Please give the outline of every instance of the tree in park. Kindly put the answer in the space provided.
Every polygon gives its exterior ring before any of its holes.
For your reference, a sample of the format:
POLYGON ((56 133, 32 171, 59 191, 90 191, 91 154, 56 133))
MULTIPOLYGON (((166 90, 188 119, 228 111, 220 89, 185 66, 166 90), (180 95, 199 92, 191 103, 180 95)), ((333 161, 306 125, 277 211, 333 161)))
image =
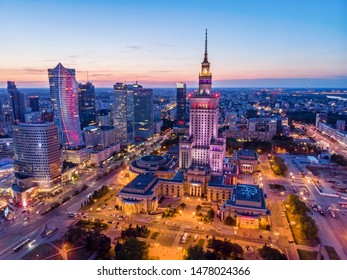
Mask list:
POLYGON ((215 211, 211 208, 212 209, 208 210, 207 215, 211 220, 215 217, 215 211))
POLYGON ((203 260, 205 259, 204 255, 205 253, 202 247, 198 245, 193 245, 195 246, 190 246, 187 250, 187 255, 183 258, 186 260, 203 260))
POLYGON ((265 244, 260 250, 259 248, 259 255, 265 260, 287 260, 287 258, 285 254, 281 253, 278 249, 270 247, 265 244))
POLYGON ((314 220, 309 216, 302 216, 301 218, 300 216, 301 231, 305 236, 306 238, 311 239, 317 238, 318 234, 318 229, 314 220))
POLYGON ((293 213, 296 214, 301 215, 305 215, 308 210, 308 208, 306 204, 300 200, 298 196, 290 194, 289 197, 289 202, 292 208, 293 213))
POLYGON ((124 244, 117 244, 115 247, 116 258, 120 260, 147 260, 149 257, 148 246, 145 241, 140 241, 133 237, 131 237, 125 241, 124 244))

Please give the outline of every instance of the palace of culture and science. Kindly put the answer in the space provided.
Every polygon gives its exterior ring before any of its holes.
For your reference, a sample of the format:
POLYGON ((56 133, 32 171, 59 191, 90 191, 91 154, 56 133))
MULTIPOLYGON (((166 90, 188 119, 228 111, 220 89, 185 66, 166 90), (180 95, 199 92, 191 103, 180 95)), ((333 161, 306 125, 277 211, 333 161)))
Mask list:
MULTIPOLYGON (((208 61, 207 44, 207 31, 206 31, 204 60, 203 60, 199 77, 199 89, 196 93, 189 97, 190 101, 190 121, 189 136, 180 139, 179 148, 179 169, 187 171, 187 181, 196 181, 194 185, 197 186, 199 181, 204 182, 205 178, 200 180, 195 177, 198 175, 204 177, 210 174, 222 176, 223 172, 223 164, 225 156, 225 147, 226 149, 225 139, 218 136, 219 103, 220 93, 212 93, 211 89, 212 81, 212 75, 210 71, 210 62, 208 61)), ((203 190, 200 187, 193 190, 194 195, 202 195, 203 190)))
POLYGON ((196 93, 188 95, 190 106, 190 116, 189 135, 181 137, 179 143, 179 171, 170 168, 178 161, 168 156, 148 155, 133 161, 130 165, 130 170, 140 175, 136 177, 117 194, 117 206, 128 212, 152 212, 158 208, 159 198, 164 196, 175 197, 193 196, 202 197, 207 200, 221 203, 223 217, 232 215, 237 218, 237 224, 257 229, 262 218, 266 219, 268 212, 265 202, 263 190, 256 185, 237 184, 237 179, 239 172, 238 165, 225 156, 226 146, 226 140, 218 135, 219 100, 220 94, 211 92, 212 78, 207 50, 207 30, 206 33, 204 58, 199 76, 199 89, 196 93))

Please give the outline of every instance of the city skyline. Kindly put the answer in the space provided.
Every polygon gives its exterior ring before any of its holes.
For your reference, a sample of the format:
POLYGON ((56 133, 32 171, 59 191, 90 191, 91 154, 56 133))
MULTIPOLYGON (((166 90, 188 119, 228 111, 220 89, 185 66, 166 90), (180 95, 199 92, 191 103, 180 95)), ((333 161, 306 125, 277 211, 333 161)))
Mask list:
MULTIPOLYGON (((80 83, 75 68, 64 67, 60 62, 53 68, 47 68, 50 95, 39 93, 40 89, 31 90, 35 95, 27 96, 13 81, 8 81, 7 94, 0 96, 0 259, 15 260, 216 260, 347 260, 347 196, 347 133, 346 129, 347 105, 346 90, 324 89, 226 89, 214 91, 214 57, 209 55, 215 51, 206 28, 204 34, 203 51, 196 50, 200 55, 200 70, 197 74, 198 89, 187 93, 186 83, 176 83, 176 96, 173 90, 161 89, 154 90, 139 83, 116 81, 113 85, 113 91, 95 91, 94 82, 80 83)), ((235 275, 235 268, 225 267, 225 272, 199 267, 208 271, 209 275, 235 275)), ((248 275, 249 267, 242 266, 239 275, 248 275)), ((206 275, 198 270, 191 275, 206 275)))
POLYGON ((22 3, 14 1, 8 3, 0 2, 0 24, 4 29, 0 57, 2 64, 0 68, 0 87, 3 88, 7 80, 15 81, 19 87, 47 87, 47 69, 60 62, 67 67, 76 69, 76 78, 78 82, 85 83, 89 71, 89 79, 97 87, 111 87, 116 81, 133 82, 137 80, 146 87, 174 87, 176 82, 186 82, 188 87, 196 87, 197 64, 201 60, 194 50, 202 49, 201 33, 208 27, 212 51, 210 56, 216 64, 211 70, 215 78, 215 87, 343 87, 347 80, 347 72, 345 68, 347 57, 346 47, 347 43, 346 20, 343 15, 345 3, 338 0, 327 3, 323 1, 310 1, 303 3, 296 1, 286 4, 269 1, 254 3, 223 2, 206 10, 207 1, 185 3, 178 1, 157 5, 156 1, 145 3, 134 1, 123 3, 103 1, 96 3, 90 2, 58 3, 44 3, 33 1, 22 3), (16 21, 11 20, 9 10, 16 12, 16 21), (59 28, 55 28, 49 23, 59 19, 59 28), (68 19, 74 17, 72 24, 68 19))

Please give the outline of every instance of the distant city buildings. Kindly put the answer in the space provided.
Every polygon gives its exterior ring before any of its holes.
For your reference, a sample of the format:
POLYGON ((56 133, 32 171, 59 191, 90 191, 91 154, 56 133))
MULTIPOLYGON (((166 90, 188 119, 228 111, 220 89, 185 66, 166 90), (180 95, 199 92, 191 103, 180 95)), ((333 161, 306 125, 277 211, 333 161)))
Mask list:
MULTIPOLYGON (((229 126, 229 130, 225 131, 225 137, 231 137, 236 139, 249 140, 257 139, 262 140, 271 140, 273 136, 277 135, 278 129, 278 118, 251 118, 246 120, 246 122, 238 122, 236 118, 232 118, 230 115, 229 126)), ((282 124, 280 128, 282 130, 282 124)))
POLYGON ((328 115, 325 113, 317 113, 316 116, 316 129, 318 129, 319 123, 327 124, 325 123, 327 123, 328 115))
POLYGON ((54 117, 54 122, 58 128, 60 143, 67 148, 74 148, 84 145, 81 130, 80 124, 78 94, 78 85, 75 78, 75 69, 65 68, 60 62, 56 67, 48 70, 49 81, 51 97, 53 105, 54 117))
POLYGON ((347 131, 345 131, 345 121, 343 120, 337 120, 337 122, 335 126, 328 124, 323 120, 321 123, 319 118, 317 115, 316 124, 316 129, 322 133, 335 140, 339 142, 342 146, 347 146, 347 131))
POLYGON ((345 131, 346 121, 344 120, 337 120, 336 125, 336 129, 340 131, 345 131))
POLYGON ((0 159, 7 158, 12 158, 14 154, 13 139, 14 138, 8 137, 2 137, 4 138, 0 138, 0 159))

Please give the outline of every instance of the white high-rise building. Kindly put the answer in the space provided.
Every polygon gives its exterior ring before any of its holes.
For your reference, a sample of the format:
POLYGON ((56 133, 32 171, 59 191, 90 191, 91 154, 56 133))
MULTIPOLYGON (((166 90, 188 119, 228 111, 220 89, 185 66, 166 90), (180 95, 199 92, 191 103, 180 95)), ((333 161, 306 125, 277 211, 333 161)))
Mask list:
POLYGON ((207 47, 207 31, 206 31, 204 59, 202 63, 201 73, 199 75, 199 89, 197 93, 187 96, 190 100, 190 121, 189 136, 180 139, 179 150, 179 166, 182 170, 201 168, 214 175, 221 175, 223 172, 223 162, 225 155, 225 139, 218 136, 219 99, 221 94, 211 92, 212 79, 212 75, 210 71, 210 64, 208 60, 207 47))

